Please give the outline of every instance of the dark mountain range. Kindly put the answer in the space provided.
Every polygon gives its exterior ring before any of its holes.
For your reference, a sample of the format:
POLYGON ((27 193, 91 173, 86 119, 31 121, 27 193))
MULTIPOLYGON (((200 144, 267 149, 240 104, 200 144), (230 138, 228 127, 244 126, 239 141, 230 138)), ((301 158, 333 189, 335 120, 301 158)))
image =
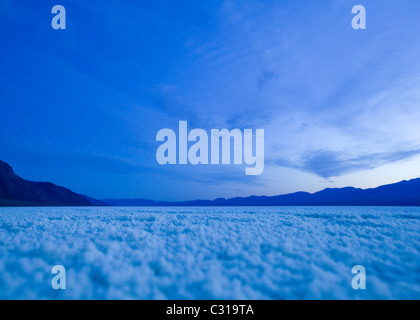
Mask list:
POLYGON ((154 201, 142 199, 128 199, 118 200, 112 199, 102 200, 105 204, 115 206, 420 206, 420 178, 407 181, 402 181, 394 184, 386 185, 370 189, 359 189, 351 187, 342 188, 326 189, 315 193, 299 192, 289 194, 274 196, 259 196, 241 197, 226 199, 222 198, 214 200, 199 200, 179 202, 168 202, 154 201))
POLYGON ((420 206, 420 178, 391 184, 369 189, 360 189, 351 187, 341 188, 329 188, 315 193, 299 192, 275 196, 259 196, 241 197, 226 199, 222 198, 214 200, 199 200, 176 202, 157 201, 142 199, 112 199, 98 200, 82 195, 77 194, 65 188, 46 182, 33 182, 25 180, 16 175, 8 164, 0 161, 0 206, 104 206, 226 206, 420 206))
POLYGON ((16 175, 8 164, 0 161, 0 206, 90 206, 91 204, 87 199, 67 189, 48 182, 33 182, 25 180, 16 175))

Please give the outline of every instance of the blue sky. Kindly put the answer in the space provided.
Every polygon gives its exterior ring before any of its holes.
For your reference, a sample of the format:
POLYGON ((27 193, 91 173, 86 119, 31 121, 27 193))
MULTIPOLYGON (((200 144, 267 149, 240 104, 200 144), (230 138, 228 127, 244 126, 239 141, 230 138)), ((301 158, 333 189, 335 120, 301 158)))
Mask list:
POLYGON ((12 165, 17 173, 27 179, 52 182, 97 198, 145 198, 161 200, 207 199, 258 194, 273 195, 300 190, 313 191, 328 187, 354 186, 370 187, 420 176, 420 19, 420 1, 379 1, 133 1, 23 1, 3 0, 0 5, 0 159, 12 165), (260 176, 246 176, 242 166, 160 166, 156 161, 156 133, 163 128, 177 128, 179 120, 186 120, 191 128, 265 129, 265 172, 260 176), (51 8, 57 4, 65 5, 67 13, 67 30, 51 29, 51 8), (367 29, 355 31, 351 28, 352 6, 363 4, 367 11, 367 29))

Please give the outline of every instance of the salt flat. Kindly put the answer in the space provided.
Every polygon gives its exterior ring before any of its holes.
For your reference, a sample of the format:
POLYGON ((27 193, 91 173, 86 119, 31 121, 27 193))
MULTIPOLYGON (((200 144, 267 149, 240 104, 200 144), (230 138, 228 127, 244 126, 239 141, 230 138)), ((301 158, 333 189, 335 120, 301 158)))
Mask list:
POLYGON ((0 298, 5 299, 365 299, 420 299, 420 208, 400 207, 296 207, 184 208, 75 207, 69 208, 0 208, 0 298), (67 290, 53 290, 51 286, 51 267, 62 264, 67 270, 67 290), (367 273, 367 290, 354 290, 351 285, 351 268, 355 265, 364 265, 367 273))

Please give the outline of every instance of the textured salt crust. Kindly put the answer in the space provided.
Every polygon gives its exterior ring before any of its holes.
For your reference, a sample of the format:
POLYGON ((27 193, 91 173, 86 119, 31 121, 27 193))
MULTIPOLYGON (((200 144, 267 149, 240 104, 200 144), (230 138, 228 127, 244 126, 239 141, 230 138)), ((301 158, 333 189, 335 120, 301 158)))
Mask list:
POLYGON ((420 299, 420 208, 345 208, 341 207, 315 208, 106 208, 0 208, 0 298, 5 299, 326 299, 384 299, 420 299), (351 268, 357 264, 365 265, 367 273, 367 290, 354 291, 351 286, 351 268), (51 287, 51 267, 58 264, 65 266, 67 273, 67 289, 55 291, 51 287))

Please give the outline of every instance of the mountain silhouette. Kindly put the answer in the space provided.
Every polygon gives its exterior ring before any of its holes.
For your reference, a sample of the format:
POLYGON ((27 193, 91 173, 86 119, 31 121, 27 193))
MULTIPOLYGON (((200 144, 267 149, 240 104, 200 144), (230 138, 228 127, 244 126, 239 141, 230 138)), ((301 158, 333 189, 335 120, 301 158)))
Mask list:
POLYGON ((4 162, 0 161, 0 206, 104 206, 226 206, 420 206, 420 178, 400 182, 369 189, 362 189, 350 187, 342 188, 328 188, 315 193, 299 192, 275 196, 261 196, 239 197, 227 199, 223 198, 212 200, 200 200, 173 202, 142 199, 111 199, 99 200, 83 195, 77 194, 68 189, 46 182, 33 182, 25 180, 16 175, 11 167, 4 162))
POLYGON ((87 199, 67 189, 48 182, 33 182, 25 180, 16 175, 11 167, 7 163, 0 161, 0 206, 90 206, 91 204, 87 199))
POLYGON ((103 203, 114 206, 420 206, 420 178, 400 182, 369 189, 360 189, 351 187, 341 188, 328 188, 315 193, 299 192, 289 194, 274 196, 261 196, 239 197, 227 199, 222 198, 214 200, 200 200, 177 202, 154 201, 142 199, 110 199, 102 200, 103 203))

